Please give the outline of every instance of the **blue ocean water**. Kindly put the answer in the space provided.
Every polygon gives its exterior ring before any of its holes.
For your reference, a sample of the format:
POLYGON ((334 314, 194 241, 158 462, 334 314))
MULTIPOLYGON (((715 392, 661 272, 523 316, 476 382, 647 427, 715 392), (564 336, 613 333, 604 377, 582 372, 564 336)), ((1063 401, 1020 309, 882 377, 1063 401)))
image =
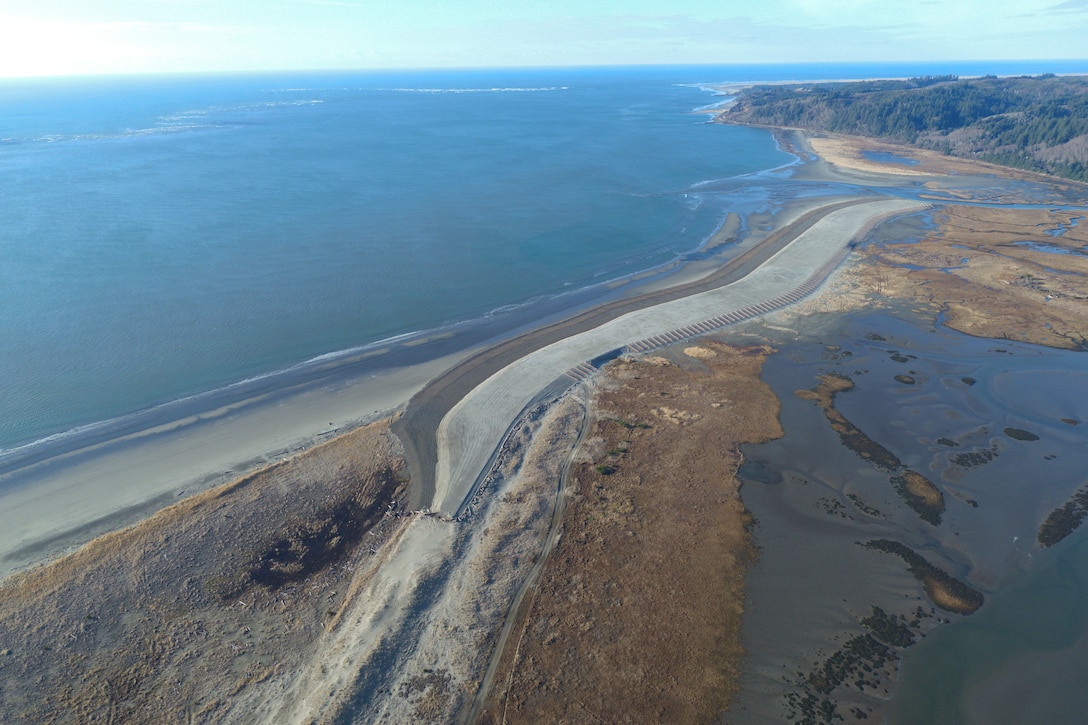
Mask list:
POLYGON ((1052 64, 961 67, 833 65, 280 74, 0 81, 0 450, 290 366, 314 357, 468 319, 653 267, 699 246, 728 212, 702 183, 756 172, 790 161, 765 131, 716 125, 693 110, 715 102, 705 85, 728 81, 1060 70, 1052 64))

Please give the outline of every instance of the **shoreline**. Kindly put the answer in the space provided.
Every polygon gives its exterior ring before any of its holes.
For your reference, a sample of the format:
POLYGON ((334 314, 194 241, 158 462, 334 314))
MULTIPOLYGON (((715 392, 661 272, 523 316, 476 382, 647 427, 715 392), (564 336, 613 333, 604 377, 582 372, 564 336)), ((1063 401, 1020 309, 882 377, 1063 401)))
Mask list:
MULTIPOLYGON (((472 386, 463 381, 458 395, 438 407, 447 409, 482 381, 480 361, 499 347, 550 330, 569 330, 572 319, 596 319, 605 308, 633 310, 713 280, 726 267, 831 198, 804 196, 777 200, 769 210, 752 210, 746 223, 729 211, 718 228, 695 249, 663 265, 536 303, 525 303, 506 314, 407 335, 316 358, 291 368, 128 416, 113 427, 107 422, 86 433, 21 448, 0 459, 0 530, 11 532, 0 540, 0 577, 70 551, 98 535, 135 522, 184 495, 196 493, 372 421, 404 411, 414 396, 463 365, 478 370, 472 386)), ((768 128, 781 148, 796 158, 796 162, 759 173, 787 172, 809 181, 830 185, 850 177, 812 154, 802 133, 768 128)), ((416 443, 406 442, 413 482, 421 479, 416 443)), ((413 486, 415 507, 432 503, 413 486)), ((441 418, 433 414, 423 427, 436 431, 441 418)), ((403 438, 408 424, 399 421, 395 428, 403 438)), ((425 465, 438 464, 433 453, 425 465)))
POLYGON ((121 438, 37 464, 32 470, 24 471, 18 486, 4 492, 0 521, 5 534, 0 540, 0 577, 39 564, 73 550, 100 535, 139 522, 165 506, 251 472, 270 463, 295 457, 320 444, 387 416, 403 406, 412 392, 448 364, 448 357, 301 391, 289 389, 256 397, 233 409, 229 405, 214 416, 193 416, 180 424, 154 433, 121 438))
MULTIPOLYGON (((751 245, 711 272, 680 284, 668 286, 649 286, 646 292, 595 306, 551 324, 541 324, 523 334, 501 342, 447 371, 427 385, 413 401, 414 405, 393 428, 405 441, 413 480, 422 483, 422 489, 413 501, 413 506, 430 506, 433 484, 430 473, 438 464, 435 435, 448 411, 487 378, 546 346, 557 345, 571 337, 597 328, 622 316, 668 301, 719 287, 741 278, 758 265, 760 252, 771 255, 792 239, 787 232, 796 224, 802 225, 802 232, 812 221, 804 221, 809 217, 815 219, 817 202, 780 212, 791 216, 779 219, 781 226, 764 235, 755 235, 751 245)), ((554 369, 553 379, 560 378, 570 366, 554 369)), ((826 205, 832 207, 856 203, 857 199, 826 205)), ((548 381, 544 381, 539 388, 544 389, 548 381)))
MULTIPOLYGON (((498 344, 606 305, 694 283, 713 274, 730 259, 741 255, 768 234, 752 229, 744 236, 732 211, 700 246, 663 265, 540 301, 531 301, 496 315, 380 341, 359 348, 320 356, 292 367, 9 449, 0 455, 0 532, 0 578, 68 553, 100 535, 137 522, 176 501, 252 471, 259 466, 306 451, 314 445, 404 410, 412 396, 442 373, 498 344)), ((812 204, 794 200, 772 212, 774 220, 787 222, 801 215, 812 204)))
MULTIPOLYGON (((699 284, 827 199, 817 197, 774 199, 769 209, 751 209, 747 224, 732 210, 699 246, 667 263, 580 290, 525 303, 503 313, 381 341, 355 349, 321 356, 284 370, 94 425, 84 435, 62 435, 58 440, 33 443, 0 456, 0 498, 6 505, 0 515, 0 529, 13 533, 0 538, 0 577, 71 550, 100 534, 136 522, 179 497, 201 491, 278 458, 296 454, 338 433, 345 433, 371 421, 403 411, 411 398, 439 375, 508 341, 555 326, 611 305, 622 306, 639 297, 670 294, 670 290, 699 284), (155 461, 170 460, 178 467, 166 470, 155 461), (61 526, 51 497, 58 497, 61 526), (278 409, 282 416, 281 424, 274 421, 278 409), (337 412, 328 416, 322 405, 337 412), (296 407, 301 415, 286 412, 296 407), (197 450, 203 461, 194 462, 197 450)), ((755 175, 805 168, 812 159, 786 145, 797 161, 755 175)), ((837 172, 818 167, 810 172, 809 179, 830 185, 841 177, 837 172)))
MULTIPOLYGON (((245 405, 260 397, 304 384, 320 384, 321 380, 351 367, 358 367, 356 375, 372 368, 379 370, 404 365, 403 359, 390 362, 390 353, 457 338, 457 352, 511 334, 509 330, 472 335, 472 330, 509 315, 514 322, 503 327, 512 329, 523 326, 522 317, 540 317, 539 313, 525 314, 527 310, 545 308, 547 315, 563 315, 594 304, 597 299, 613 297, 618 289, 624 292, 657 282, 668 287, 674 275, 686 279, 685 273, 699 261, 686 258, 726 245, 720 239, 732 213, 698 247, 656 266, 575 290, 559 292, 495 308, 472 318, 444 323, 436 327, 407 332, 346 349, 327 352, 293 364, 109 418, 87 422, 34 439, 18 441, 0 449, 0 481, 10 473, 44 461, 121 439, 151 433, 194 416, 229 406, 245 405), (377 357, 380 365, 366 364, 377 357)), ((445 348, 427 355, 432 358, 446 354, 452 350, 445 348)), ((712 269, 691 274, 694 278, 711 273, 712 269)))
MULTIPOLYGON (((240 380, 225 382, 216 387, 160 402, 110 418, 77 423, 69 428, 0 446, 0 496, 3 492, 5 476, 18 468, 127 435, 140 433, 229 403, 244 402, 266 390, 278 390, 302 380, 316 380, 330 367, 347 365, 373 357, 385 356, 392 349, 420 344, 439 337, 457 337, 464 330, 512 313, 516 316, 528 308, 546 307, 550 316, 561 317, 615 298, 619 289, 620 296, 638 294, 644 290, 659 289, 690 281, 710 273, 729 257, 720 238, 736 212, 730 207, 711 232, 694 247, 678 253, 670 260, 578 289, 550 292, 538 297, 484 311, 475 317, 447 321, 436 327, 419 329, 364 343, 358 346, 322 353, 281 368, 259 372, 240 380)), ((786 163, 739 176, 700 182, 691 188, 697 189, 704 184, 753 178, 801 165, 808 160, 781 144, 778 128, 760 127, 774 138, 780 150, 794 157, 786 163)), ((543 316, 535 312, 494 335, 497 340, 515 328, 541 324, 543 316)), ((476 336, 472 341, 491 342, 491 338, 476 336)), ((742 249, 746 239, 730 240, 742 249)), ((462 343, 459 349, 466 349, 473 343, 462 343)))

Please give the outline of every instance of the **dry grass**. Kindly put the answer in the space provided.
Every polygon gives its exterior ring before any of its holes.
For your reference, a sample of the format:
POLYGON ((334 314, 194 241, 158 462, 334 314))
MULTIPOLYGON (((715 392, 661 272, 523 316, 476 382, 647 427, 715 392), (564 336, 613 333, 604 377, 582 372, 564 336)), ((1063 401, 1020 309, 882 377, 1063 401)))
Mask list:
POLYGON ((1083 313, 1088 294, 1088 257, 1081 253, 1088 244, 1088 224, 1070 225, 1072 213, 1062 211, 959 206, 942 209, 938 227, 916 243, 868 247, 860 252, 862 262, 845 274, 843 283, 864 295, 881 295, 914 301, 944 312, 947 326, 974 336, 1030 342, 1063 349, 1088 349, 1088 320, 1083 313), (1068 250, 1067 254, 1042 252, 1030 244, 1068 250), (1062 227, 1065 232, 1054 235, 1062 227))
POLYGON ((851 379, 835 374, 820 375, 819 384, 813 390, 796 390, 795 395, 802 399, 811 401, 821 407, 831 427, 838 435, 843 445, 884 472, 891 473, 891 484, 909 506, 925 520, 933 525, 938 525, 945 510, 944 496, 934 483, 919 473, 904 468, 899 458, 892 452, 871 438, 843 415, 835 406, 835 397, 840 393, 851 390, 855 387, 851 379))
POLYGON ((932 564, 916 552, 900 542, 885 539, 866 542, 864 547, 896 555, 903 560, 915 578, 922 582, 924 590, 934 604, 948 611, 966 615, 971 614, 984 604, 984 596, 960 580, 952 576, 942 569, 932 564))
POLYGON ((900 460, 891 452, 873 440, 844 416, 835 408, 834 401, 837 394, 854 389, 855 385, 850 379, 836 374, 821 375, 817 387, 811 390, 799 390, 794 392, 797 397, 815 402, 823 411, 832 428, 839 436, 844 446, 855 452, 858 456, 889 472, 898 470, 901 466, 900 460))
POLYGON ((979 605, 975 599, 965 597, 959 594, 943 580, 931 577, 925 577, 923 583, 926 593, 937 606, 945 610, 961 614, 970 614, 977 610, 979 605))
POLYGON ((745 569, 754 554, 746 527, 750 521, 738 494, 739 443, 763 441, 779 436, 778 400, 758 376, 768 350, 704 343, 697 358, 677 355, 677 363, 620 361, 613 363, 597 397, 598 415, 590 433, 587 459, 575 467, 575 495, 565 514, 561 543, 544 566, 532 600, 511 637, 486 722, 708 722, 724 709, 736 687, 742 652, 739 640, 745 569))
POLYGON ((934 173, 926 163, 926 171, 918 170, 914 166, 900 164, 882 163, 868 159, 862 154, 862 150, 893 153, 898 156, 920 162, 925 157, 928 161, 930 156, 940 157, 938 154, 917 149, 910 149, 865 139, 832 135, 812 135, 805 136, 814 152, 829 163, 842 168, 864 172, 910 176, 920 176, 934 173))
POLYGON ((945 506, 943 494, 933 482, 915 471, 906 470, 901 473, 907 493, 920 499, 926 507, 943 511, 945 506))

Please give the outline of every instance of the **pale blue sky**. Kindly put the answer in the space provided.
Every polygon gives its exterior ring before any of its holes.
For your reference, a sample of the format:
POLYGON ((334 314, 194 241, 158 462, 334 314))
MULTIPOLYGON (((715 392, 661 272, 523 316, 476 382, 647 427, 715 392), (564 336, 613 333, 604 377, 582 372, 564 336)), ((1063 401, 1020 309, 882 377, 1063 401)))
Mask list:
POLYGON ((1082 58, 1088 54, 1088 0, 243 0, 1 0, 0 5, 0 77, 108 73, 341 68, 376 68, 838 61, 893 61, 1082 58))

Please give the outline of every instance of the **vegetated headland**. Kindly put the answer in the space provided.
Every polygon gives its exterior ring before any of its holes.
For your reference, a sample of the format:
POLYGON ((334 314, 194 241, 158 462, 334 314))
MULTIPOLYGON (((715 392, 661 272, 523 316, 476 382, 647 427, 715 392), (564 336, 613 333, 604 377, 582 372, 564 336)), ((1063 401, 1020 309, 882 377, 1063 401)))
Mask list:
POLYGON ((1044 75, 1030 77, 961 79, 950 75, 897 80, 761 85, 742 90, 733 104, 718 118, 726 122, 796 128, 868 137, 909 144, 956 156, 1088 182, 1088 77, 1044 75))

